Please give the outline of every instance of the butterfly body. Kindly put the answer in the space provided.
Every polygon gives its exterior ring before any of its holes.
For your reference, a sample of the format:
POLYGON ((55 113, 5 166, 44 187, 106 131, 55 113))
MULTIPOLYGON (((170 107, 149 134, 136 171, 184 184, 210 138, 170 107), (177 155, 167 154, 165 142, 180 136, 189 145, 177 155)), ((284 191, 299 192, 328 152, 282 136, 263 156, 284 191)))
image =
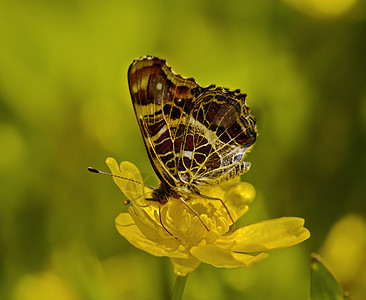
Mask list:
POLYGON ((213 85, 202 87, 192 78, 185 78, 173 72, 164 60, 151 56, 147 56, 136 60, 132 63, 128 71, 128 77, 130 92, 135 112, 144 141, 150 161, 161 182, 158 188, 153 191, 152 200, 163 204, 167 202, 170 197, 189 199, 190 195, 200 195, 200 188, 204 186, 215 185, 245 173, 250 167, 249 163, 243 161, 244 154, 254 143, 256 139, 255 120, 245 102, 246 95, 237 90, 233 91, 213 85))

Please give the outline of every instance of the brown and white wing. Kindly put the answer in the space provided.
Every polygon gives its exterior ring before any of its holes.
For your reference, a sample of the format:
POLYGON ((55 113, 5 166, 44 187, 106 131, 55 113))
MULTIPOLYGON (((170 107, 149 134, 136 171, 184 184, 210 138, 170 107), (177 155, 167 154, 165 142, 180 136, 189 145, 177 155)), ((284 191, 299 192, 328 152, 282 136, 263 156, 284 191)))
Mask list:
POLYGON ((174 73, 166 64, 164 60, 155 57, 147 56, 134 61, 129 68, 128 73, 128 79, 130 92, 135 112, 151 163, 159 179, 174 187, 180 185, 180 179, 178 175, 177 158, 180 154, 181 147, 180 146, 184 137, 185 127, 192 108, 192 104, 196 94, 200 93, 201 87, 191 78, 184 78, 174 73))
POLYGON ((250 164, 243 161, 245 153, 254 143, 257 135, 255 127, 255 121, 254 117, 250 115, 250 109, 245 103, 246 94, 240 93, 240 90, 231 91, 227 89, 211 86, 203 89, 193 105, 188 122, 181 153, 183 153, 178 164, 178 175, 183 181, 190 182, 198 187, 201 185, 213 185, 242 174, 249 169, 250 164))
POLYGON ((184 78, 176 74, 166 65, 165 61, 155 57, 144 57, 133 62, 130 67, 128 73, 129 86, 133 104, 140 128, 150 160, 155 171, 159 178, 173 187, 185 185, 195 186, 216 184, 243 173, 249 168, 249 164, 242 160, 247 149, 256 141, 255 119, 250 114, 250 110, 245 103, 246 95, 237 90, 233 91, 213 86, 203 88, 198 85, 193 78, 184 78))

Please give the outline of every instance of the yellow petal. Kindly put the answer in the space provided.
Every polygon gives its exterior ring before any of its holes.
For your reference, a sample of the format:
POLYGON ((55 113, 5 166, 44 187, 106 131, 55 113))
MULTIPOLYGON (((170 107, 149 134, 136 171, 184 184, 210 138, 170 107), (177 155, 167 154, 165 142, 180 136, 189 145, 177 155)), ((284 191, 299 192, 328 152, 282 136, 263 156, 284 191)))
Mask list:
POLYGON ((210 264, 216 267, 234 268, 241 267, 247 267, 256 263, 269 256, 267 253, 260 253, 257 255, 251 255, 233 252, 232 250, 212 244, 208 245, 203 245, 191 248, 191 253, 197 258, 201 261, 205 263, 210 264))
POLYGON ((191 257, 185 259, 181 258, 170 258, 170 260, 172 264, 174 269, 174 273, 178 276, 185 276, 189 273, 193 271, 200 265, 201 261, 196 258, 192 256, 189 256, 191 257))
POLYGON ((287 247, 300 243, 310 237, 309 231, 303 227, 304 223, 304 219, 293 217, 284 217, 282 218, 268 220, 239 228, 230 236, 224 237, 220 239, 230 241, 234 238, 236 240, 236 244, 232 249, 233 251, 244 252, 256 252, 270 250, 287 247))
POLYGON ((144 186, 135 182, 143 183, 142 178, 140 173, 138 169, 135 165, 130 162, 124 161, 119 166, 114 158, 109 157, 105 160, 113 175, 121 176, 125 178, 125 179, 114 177, 113 178, 114 181, 130 201, 132 201, 136 199, 141 198, 144 193, 144 186))
POLYGON ((234 210, 238 219, 246 213, 248 209, 248 205, 253 202, 254 198, 255 198, 256 192, 254 188, 251 184, 244 182, 239 182, 232 186, 228 191, 225 197, 225 202, 229 208, 234 210))
POLYGON ((184 253, 180 252, 173 249, 167 249, 162 245, 158 244, 151 240, 146 237, 136 225, 133 219, 129 213, 121 213, 115 220, 117 231, 130 242, 135 247, 147 252, 152 255, 160 257, 162 256, 179 257, 184 258, 188 256, 184 253))
POLYGON ((160 222, 157 222, 152 219, 149 214, 146 213, 145 210, 139 210, 134 207, 130 207, 128 212, 133 219, 140 232, 146 237, 154 243, 158 245, 166 251, 171 254, 168 256, 177 257, 188 257, 188 253, 185 253, 185 249, 180 249, 181 241, 167 233, 167 232, 163 227, 160 222), (181 253, 175 254, 175 252, 183 252, 184 254, 181 253))

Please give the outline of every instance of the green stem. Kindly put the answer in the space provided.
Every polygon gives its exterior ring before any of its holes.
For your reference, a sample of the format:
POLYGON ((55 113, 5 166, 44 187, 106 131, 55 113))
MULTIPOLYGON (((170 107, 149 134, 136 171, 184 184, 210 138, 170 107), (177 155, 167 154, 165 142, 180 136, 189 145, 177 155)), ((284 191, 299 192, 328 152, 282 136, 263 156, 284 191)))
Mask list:
POLYGON ((172 300, 181 300, 183 295, 183 294, 187 279, 187 276, 177 276, 176 281, 174 287, 172 298, 172 300))

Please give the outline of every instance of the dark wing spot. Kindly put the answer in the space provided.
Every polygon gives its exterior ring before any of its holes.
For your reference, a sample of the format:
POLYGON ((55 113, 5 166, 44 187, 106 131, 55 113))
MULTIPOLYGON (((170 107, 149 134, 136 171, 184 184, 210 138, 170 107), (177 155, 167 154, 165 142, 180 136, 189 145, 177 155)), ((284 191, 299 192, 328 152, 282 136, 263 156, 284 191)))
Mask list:
POLYGON ((187 170, 188 169, 191 167, 191 159, 185 156, 184 155, 183 160, 184 164, 187 170))
POLYGON ((160 155, 161 160, 165 163, 166 163, 174 158, 174 154, 171 152, 167 152, 166 155, 160 155))
POLYGON ((197 153, 194 155, 194 159, 200 164, 202 164, 205 160, 205 155, 197 153))
POLYGON ((173 147, 173 144, 171 140, 169 139, 167 140, 166 140, 160 144, 157 144, 155 147, 156 152, 160 155, 172 151, 173 147))
POLYGON ((170 138, 170 135, 168 130, 165 130, 159 137, 155 142, 155 143, 159 143, 168 138, 170 138))
POLYGON ((221 166, 221 162, 220 158, 216 153, 212 153, 206 162, 206 166, 208 170, 216 169, 220 167, 221 166))
POLYGON ((244 145, 242 144, 246 144, 246 142, 247 142, 249 138, 245 133, 246 132, 243 132, 239 134, 235 139, 238 143, 244 145))
POLYGON ((236 122, 234 122, 228 129, 228 131, 231 137, 234 138, 239 135, 242 131, 242 129, 240 125, 236 122))
POLYGON ((211 123, 215 118, 217 114, 220 109, 221 105, 216 103, 210 103, 212 104, 207 106, 209 106, 206 115, 207 121, 211 123))
POLYGON ((174 120, 180 118, 181 114, 181 110, 179 108, 175 107, 173 107, 170 114, 170 118, 174 120))
POLYGON ((204 124, 204 119, 203 110, 200 109, 198 112, 197 119, 201 124, 204 124))
MULTIPOLYGON (((162 121, 154 123, 148 123, 147 128, 147 130, 150 136, 153 136, 157 134, 165 124, 164 120, 162 120, 162 121)), ((145 123, 145 124, 148 122, 142 122, 142 124, 145 123)))
POLYGON ((209 144, 205 146, 198 147, 197 150, 200 153, 202 153, 207 156, 209 155, 212 149, 212 145, 209 145, 209 144))
POLYGON ((182 137, 178 137, 180 138, 176 138, 174 141, 174 151, 175 153, 179 153, 181 150, 183 139, 182 137))
POLYGON ((189 151, 193 151, 194 149, 193 136, 191 135, 187 135, 186 138, 184 148, 184 150, 189 151))
POLYGON ((172 108, 171 105, 167 104, 165 104, 163 108, 163 111, 165 115, 170 115, 171 109, 172 108))
POLYGON ((171 169, 175 168, 175 164, 174 160, 172 160, 168 162, 167 161, 166 166, 170 169, 171 169))
POLYGON ((187 94, 189 93, 189 88, 188 86, 184 86, 182 85, 177 87, 177 93, 179 94, 184 94, 182 95, 187 94))
POLYGON ((219 126, 218 128, 217 126, 216 132, 219 138, 219 140, 223 142, 224 143, 228 143, 230 140, 230 138, 226 130, 223 126, 219 126))

